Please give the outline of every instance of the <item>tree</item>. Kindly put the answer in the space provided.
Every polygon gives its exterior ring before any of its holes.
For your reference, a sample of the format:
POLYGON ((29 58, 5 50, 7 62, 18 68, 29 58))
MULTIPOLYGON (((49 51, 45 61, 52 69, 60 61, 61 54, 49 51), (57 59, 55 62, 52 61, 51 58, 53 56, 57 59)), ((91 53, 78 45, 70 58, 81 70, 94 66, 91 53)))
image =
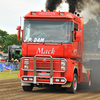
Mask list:
POLYGON ((0 30, 0 44, 1 48, 0 48, 2 52, 4 49, 4 43, 8 35, 9 35, 6 31, 0 30))
POLYGON ((98 25, 97 20, 93 19, 90 19, 84 26, 84 33, 83 46, 83 50, 85 51, 89 51, 89 52, 94 50, 97 49, 97 45, 99 40, 100 40, 99 37, 100 39, 100 34, 99 23, 98 25))
POLYGON ((7 53, 8 51, 8 46, 11 45, 21 45, 22 43, 22 41, 18 41, 17 38, 17 34, 10 34, 12 35, 8 35, 4 43, 5 47, 4 45, 4 53, 7 53))

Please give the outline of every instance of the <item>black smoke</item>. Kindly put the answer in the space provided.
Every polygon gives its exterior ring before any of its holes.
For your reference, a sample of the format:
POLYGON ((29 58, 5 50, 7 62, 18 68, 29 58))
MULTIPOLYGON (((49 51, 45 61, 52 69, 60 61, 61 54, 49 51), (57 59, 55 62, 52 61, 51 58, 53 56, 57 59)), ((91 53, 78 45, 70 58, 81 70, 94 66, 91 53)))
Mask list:
POLYGON ((79 12, 81 12, 82 8, 83 10, 84 4, 83 0, 66 0, 66 1, 69 5, 69 12, 70 12, 74 13, 77 8, 78 13, 79 12))
MULTIPOLYGON (((94 6, 98 6, 98 8, 92 10, 94 11, 92 12, 96 12, 100 11, 99 7, 100 5, 100 0, 65 0, 65 2, 69 4, 69 12, 70 12, 74 13, 75 11, 80 12, 83 10, 84 10, 84 8, 88 6, 89 8, 89 6, 93 6, 93 9, 94 7, 94 6)), ((46 3, 46 10, 50 10, 51 11, 56 10, 58 6, 62 3, 63 0, 47 0, 46 3)))
POLYGON ((46 5, 46 10, 50 10, 51 11, 56 10, 56 9, 60 4, 62 1, 63 0, 47 0, 46 5))

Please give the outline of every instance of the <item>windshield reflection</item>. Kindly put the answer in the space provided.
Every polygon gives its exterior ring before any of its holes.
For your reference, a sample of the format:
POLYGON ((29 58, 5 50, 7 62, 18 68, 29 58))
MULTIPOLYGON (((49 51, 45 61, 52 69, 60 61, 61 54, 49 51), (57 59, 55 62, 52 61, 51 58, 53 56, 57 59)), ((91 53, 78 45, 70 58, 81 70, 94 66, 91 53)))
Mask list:
POLYGON ((71 21, 28 21, 28 20, 24 22, 24 35, 23 33, 24 42, 54 42, 61 43, 61 42, 63 43, 72 42, 72 36, 73 26, 73 22, 71 21))

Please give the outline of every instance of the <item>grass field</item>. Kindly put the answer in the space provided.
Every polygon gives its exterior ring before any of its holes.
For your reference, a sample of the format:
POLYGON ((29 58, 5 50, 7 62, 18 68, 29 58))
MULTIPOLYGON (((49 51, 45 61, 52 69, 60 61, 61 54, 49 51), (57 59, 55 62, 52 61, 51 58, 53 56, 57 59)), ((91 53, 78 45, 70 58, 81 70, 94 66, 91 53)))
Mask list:
POLYGON ((0 80, 11 79, 17 79, 17 75, 21 73, 20 72, 19 70, 17 71, 13 71, 9 72, 11 71, 5 71, 5 70, 2 72, 0 72, 0 80))

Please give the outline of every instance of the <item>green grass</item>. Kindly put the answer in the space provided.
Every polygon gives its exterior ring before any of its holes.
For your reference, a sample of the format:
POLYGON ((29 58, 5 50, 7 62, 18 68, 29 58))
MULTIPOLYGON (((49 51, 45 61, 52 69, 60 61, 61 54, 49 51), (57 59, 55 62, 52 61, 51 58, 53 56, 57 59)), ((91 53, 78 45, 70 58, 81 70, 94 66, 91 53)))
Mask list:
POLYGON ((11 71, 5 71, 5 70, 2 72, 0 72, 0 80, 13 79, 17 79, 18 72, 20 76, 20 71, 19 70, 17 71, 13 71, 9 72, 11 71))

